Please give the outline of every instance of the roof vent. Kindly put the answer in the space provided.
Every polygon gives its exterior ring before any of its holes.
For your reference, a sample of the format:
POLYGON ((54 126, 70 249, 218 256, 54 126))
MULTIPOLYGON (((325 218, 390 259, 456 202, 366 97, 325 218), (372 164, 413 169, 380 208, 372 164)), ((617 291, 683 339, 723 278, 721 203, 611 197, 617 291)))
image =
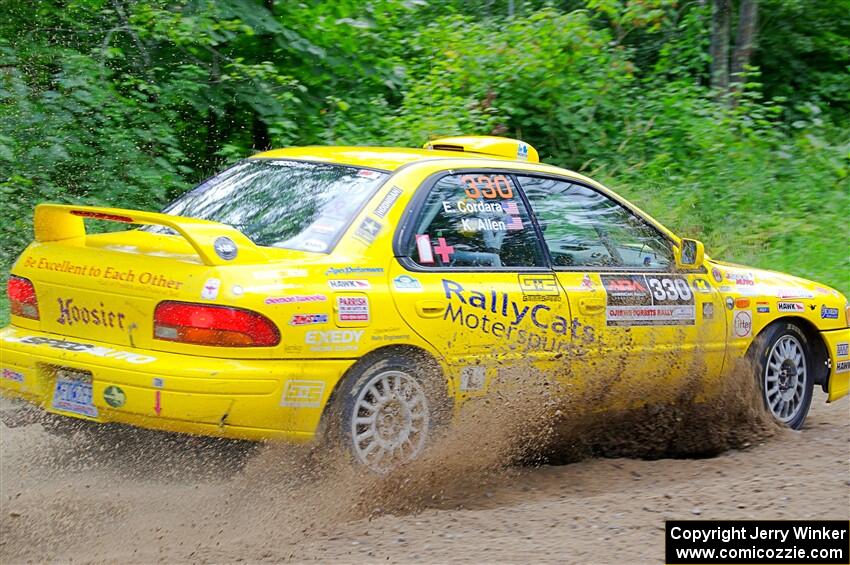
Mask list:
POLYGON ((514 160, 526 161, 535 163, 539 162, 538 152, 534 147, 522 141, 514 139, 494 136, 459 136, 437 139, 430 141, 423 146, 426 149, 454 151, 502 157, 514 160))

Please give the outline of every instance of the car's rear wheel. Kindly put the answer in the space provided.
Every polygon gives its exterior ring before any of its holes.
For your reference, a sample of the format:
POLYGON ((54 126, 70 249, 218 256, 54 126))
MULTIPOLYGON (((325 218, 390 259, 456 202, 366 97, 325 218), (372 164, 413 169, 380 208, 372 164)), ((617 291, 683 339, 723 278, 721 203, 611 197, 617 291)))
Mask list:
POLYGON ((799 429, 803 426, 812 401, 814 380, 813 357, 809 341, 799 327, 793 324, 781 322, 770 327, 760 336, 756 359, 756 367, 762 399, 766 408, 776 421, 793 429, 799 429))
POLYGON ((375 472, 384 474, 420 456, 442 420, 442 415, 445 404, 445 383, 433 364, 424 362, 420 356, 401 353, 391 353, 380 359, 355 367, 342 384, 337 396, 336 408, 330 417, 336 421, 330 425, 337 430, 334 435, 342 441, 355 462, 375 472))

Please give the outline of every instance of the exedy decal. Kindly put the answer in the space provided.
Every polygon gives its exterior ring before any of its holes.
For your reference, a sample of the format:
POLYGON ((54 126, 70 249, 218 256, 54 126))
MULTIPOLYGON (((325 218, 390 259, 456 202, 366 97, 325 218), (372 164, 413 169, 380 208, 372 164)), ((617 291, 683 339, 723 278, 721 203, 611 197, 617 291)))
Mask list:
POLYGON ((626 274, 624 275, 601 275, 600 277, 607 294, 606 321, 607 326, 683 325, 695 325, 695 305, 693 293, 686 277, 673 275, 646 275, 626 274))

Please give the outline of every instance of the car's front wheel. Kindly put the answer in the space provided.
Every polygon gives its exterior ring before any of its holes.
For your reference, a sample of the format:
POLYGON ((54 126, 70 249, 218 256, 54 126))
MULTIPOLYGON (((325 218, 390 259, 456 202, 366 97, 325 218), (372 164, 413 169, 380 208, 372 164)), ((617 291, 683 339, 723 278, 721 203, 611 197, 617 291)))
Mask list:
POLYGON ((799 327, 790 323, 780 322, 766 329, 760 337, 755 360, 763 403, 775 420, 793 429, 801 429, 810 408, 813 394, 814 376, 812 351, 808 340, 799 327))
POLYGON ((434 366, 413 355, 391 353, 383 358, 354 368, 338 390, 336 415, 330 415, 335 421, 336 437, 343 441, 355 462, 379 473, 385 473, 420 456, 441 419, 442 406, 445 402, 445 383, 434 366))

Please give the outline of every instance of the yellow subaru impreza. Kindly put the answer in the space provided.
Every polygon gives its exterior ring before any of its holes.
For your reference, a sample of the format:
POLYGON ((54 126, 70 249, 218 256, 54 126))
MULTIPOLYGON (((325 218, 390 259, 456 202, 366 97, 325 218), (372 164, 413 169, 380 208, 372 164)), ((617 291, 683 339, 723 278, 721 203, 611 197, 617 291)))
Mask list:
POLYGON ((587 177, 538 162, 537 150, 522 141, 495 137, 460 137, 434 140, 421 149, 353 147, 305 147, 270 151, 245 159, 177 199, 161 213, 45 203, 35 209, 35 240, 15 262, 8 284, 12 323, 0 332, 0 388, 5 395, 28 400, 48 412, 86 420, 205 435, 252 439, 312 440, 321 430, 335 429, 356 461, 379 471, 418 456, 449 406, 483 395, 503 370, 518 364, 553 373, 579 386, 592 387, 601 372, 618 371, 623 377, 604 382, 610 394, 643 382, 649 390, 671 389, 698 372, 708 384, 728 376, 737 360, 749 355, 768 411, 792 428, 801 428, 818 384, 831 402, 847 394, 850 366, 847 298, 827 286, 776 273, 709 260, 700 242, 676 236, 633 205, 587 177), (140 225, 123 231, 87 235, 86 219, 140 225))

